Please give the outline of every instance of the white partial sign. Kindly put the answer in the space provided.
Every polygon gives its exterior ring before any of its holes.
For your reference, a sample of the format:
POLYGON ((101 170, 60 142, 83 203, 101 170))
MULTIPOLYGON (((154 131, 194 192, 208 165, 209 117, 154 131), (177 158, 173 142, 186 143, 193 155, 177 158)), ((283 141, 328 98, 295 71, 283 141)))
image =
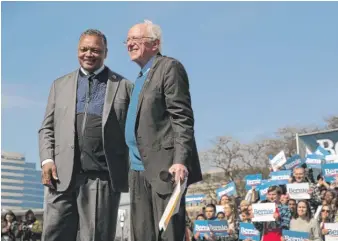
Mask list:
POLYGON ((253 213, 253 217, 252 221, 255 222, 266 222, 275 221, 273 214, 275 213, 276 209, 276 204, 274 203, 254 203, 256 204, 252 204, 253 213))
POLYGON ((272 159, 270 161, 273 171, 276 171, 284 165, 287 161, 284 151, 282 151, 279 153, 272 159))
POLYGON ((310 199, 309 189, 309 183, 296 183, 292 184, 287 184, 287 192, 289 195, 290 199, 300 200, 305 199, 310 199))

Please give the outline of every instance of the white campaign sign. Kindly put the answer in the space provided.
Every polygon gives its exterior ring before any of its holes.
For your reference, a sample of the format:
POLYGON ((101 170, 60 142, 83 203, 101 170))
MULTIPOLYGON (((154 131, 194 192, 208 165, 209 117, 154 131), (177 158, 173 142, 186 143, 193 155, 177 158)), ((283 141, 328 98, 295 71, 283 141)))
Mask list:
POLYGON ((293 199, 297 200, 306 199, 310 199, 309 189, 309 183, 295 183, 293 184, 287 184, 287 193, 288 193, 290 198, 293 199))
POLYGON ((338 223, 325 223, 324 226, 324 228, 328 230, 330 232, 326 235, 325 236, 325 241, 337 241, 338 239, 338 223))
POLYGON ((272 159, 270 161, 273 171, 276 171, 286 163, 287 161, 284 151, 282 151, 279 153, 272 159))
POLYGON ((253 217, 252 221, 255 222, 266 222, 275 221, 273 214, 275 213, 276 209, 276 204, 274 203, 254 203, 256 204, 252 204, 253 214, 254 217, 253 217))

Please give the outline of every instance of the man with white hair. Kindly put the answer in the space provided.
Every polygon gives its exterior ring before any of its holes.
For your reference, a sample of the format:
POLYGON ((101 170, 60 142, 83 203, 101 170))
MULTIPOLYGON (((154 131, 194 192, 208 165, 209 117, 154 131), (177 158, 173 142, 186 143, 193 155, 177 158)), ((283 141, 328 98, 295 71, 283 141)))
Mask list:
POLYGON ((159 231, 159 221, 168 203, 173 190, 173 182, 167 181, 160 178, 160 173, 168 172, 172 174, 176 184, 187 177, 187 185, 203 180, 194 136, 194 120, 190 97, 188 76, 183 66, 178 60, 161 55, 161 28, 148 20, 143 23, 137 24, 130 29, 125 43, 131 59, 140 66, 141 70, 136 80, 127 115, 125 136, 131 162, 129 179, 131 204, 131 236, 133 241, 156 241, 160 240, 175 241, 183 241, 185 230, 185 204, 183 195, 179 211, 171 220, 165 232, 159 231))

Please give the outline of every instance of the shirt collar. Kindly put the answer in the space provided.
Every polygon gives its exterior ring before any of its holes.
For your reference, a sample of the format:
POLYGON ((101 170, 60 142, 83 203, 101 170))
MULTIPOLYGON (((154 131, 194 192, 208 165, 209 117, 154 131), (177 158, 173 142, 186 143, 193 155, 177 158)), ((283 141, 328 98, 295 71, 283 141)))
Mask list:
MULTIPOLYGON (((100 68, 95 71, 94 72, 95 75, 97 75, 103 71, 105 67, 105 65, 102 65, 100 68)), ((87 75, 90 73, 81 67, 80 69, 83 74, 87 76, 87 75)))
POLYGON ((147 73, 150 69, 155 58, 155 56, 153 56, 141 70, 141 71, 143 75, 147 73))

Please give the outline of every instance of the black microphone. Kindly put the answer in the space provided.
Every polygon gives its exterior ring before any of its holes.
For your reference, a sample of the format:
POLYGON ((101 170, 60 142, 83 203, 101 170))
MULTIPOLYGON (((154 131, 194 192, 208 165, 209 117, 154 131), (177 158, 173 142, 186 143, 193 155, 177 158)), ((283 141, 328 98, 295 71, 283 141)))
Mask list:
POLYGON ((160 170, 159 177, 160 179, 165 182, 169 182, 173 183, 175 182, 175 178, 171 173, 166 170, 162 170, 161 172, 160 170))

